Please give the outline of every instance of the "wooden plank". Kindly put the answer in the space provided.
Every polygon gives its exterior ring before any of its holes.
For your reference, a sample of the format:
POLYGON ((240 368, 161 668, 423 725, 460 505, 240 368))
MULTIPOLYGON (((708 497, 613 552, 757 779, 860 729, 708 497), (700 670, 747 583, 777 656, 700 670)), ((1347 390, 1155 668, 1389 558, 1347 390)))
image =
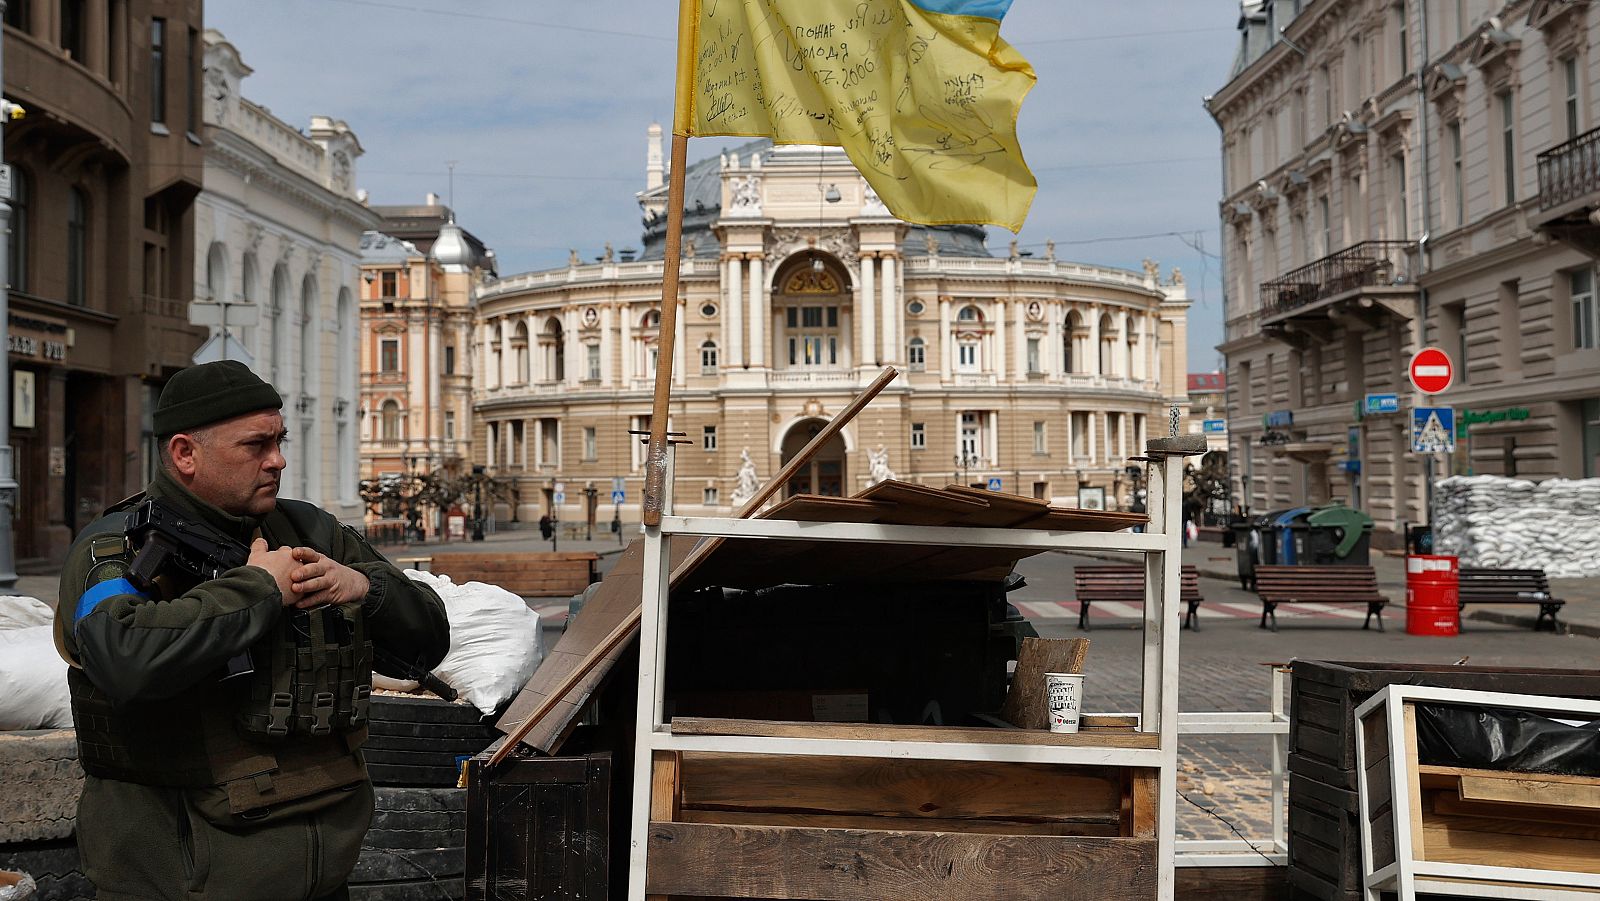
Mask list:
POLYGON ((1554 806, 1537 806, 1461 799, 1456 791, 1430 791, 1429 798, 1435 811, 1441 815, 1511 820, 1529 823, 1556 823, 1594 830, 1600 829, 1600 810, 1554 806))
POLYGON ((925 818, 945 822, 1003 820, 1037 823, 1085 822, 1117 825, 1122 799, 1121 774, 1114 769, 1043 764, 808 756, 774 756, 742 753, 685 752, 681 772, 682 808, 698 810, 830 814, 851 816, 925 818))
MULTIPOLYGON (((652 755, 652 768, 650 806, 651 821, 678 821, 681 811, 681 757, 679 753, 668 751, 655 751, 652 755)), ((646 901, 671 901, 666 894, 647 894, 646 901)))
POLYGON ((1003 720, 1023 729, 1048 729, 1049 719, 1045 673, 1082 673, 1089 643, 1088 639, 1048 639, 1025 637, 1022 642, 1012 681, 1004 700, 1000 715, 1003 720))
POLYGON ((1260 866, 1230 867, 1208 867, 1178 867, 1175 874, 1175 897, 1184 901, 1282 901, 1287 891, 1285 868, 1260 866))
POLYGON ((1009 836, 670 823, 650 824, 646 892, 671 895, 700 895, 716 897, 883 901, 995 901, 998 886, 1013 886, 1036 898, 1110 898, 1130 900, 1155 897, 1157 880, 1156 841, 1146 839, 1009 836))
POLYGON ((675 718, 670 725, 673 735, 729 735, 875 741, 910 741, 984 743, 1003 745, 1044 745, 1074 747, 1099 747, 1125 749, 1154 749, 1159 747, 1159 734, 1128 731, 1097 731, 1073 733, 1053 733, 1046 731, 874 724, 811 723, 702 718, 675 718))
POLYGON ((1152 768, 1130 768, 1131 790, 1131 836, 1138 838, 1154 838, 1157 834, 1159 811, 1159 770, 1152 768))
POLYGON ((1545 869, 1578 873, 1600 874, 1600 840, 1586 837, 1568 838, 1550 834, 1529 834, 1529 832, 1555 832, 1545 824, 1526 824, 1521 821, 1498 821, 1485 818, 1431 816, 1422 823, 1428 854, 1420 859, 1434 862, 1465 863, 1477 865, 1545 869))
POLYGON ((1540 774, 1522 773, 1477 773, 1462 775, 1460 779, 1460 797, 1465 800, 1495 801, 1509 804, 1555 806, 1600 809, 1600 778, 1578 779, 1541 778, 1540 774))
POLYGON ((1418 745, 1417 740, 1416 711, 1414 703, 1405 703, 1402 713, 1402 741, 1399 747, 1405 761, 1391 760, 1390 767, 1405 765, 1407 788, 1405 801, 1409 806, 1411 841, 1411 856, 1418 859, 1427 859, 1422 811, 1422 795, 1417 764, 1418 745))
POLYGON ((681 812, 677 821, 691 823, 779 826, 831 829, 882 830, 913 832, 959 832, 967 834, 1116 837, 1123 834, 1121 824, 1082 820, 1043 822, 1003 819, 952 819, 928 817, 902 817, 753 811, 704 810, 688 808, 681 812))

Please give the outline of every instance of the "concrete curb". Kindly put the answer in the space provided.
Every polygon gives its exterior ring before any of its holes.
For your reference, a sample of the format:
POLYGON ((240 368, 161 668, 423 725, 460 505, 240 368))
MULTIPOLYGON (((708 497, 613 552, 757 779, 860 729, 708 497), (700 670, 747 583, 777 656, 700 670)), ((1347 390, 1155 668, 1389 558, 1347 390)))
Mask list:
MULTIPOLYGON (((1525 627, 1532 632, 1537 617, 1496 610, 1477 610, 1469 613, 1466 619, 1525 627)), ((1600 625, 1585 623, 1576 623, 1563 620, 1558 622, 1562 628, 1558 634, 1573 635, 1600 638, 1600 625)))

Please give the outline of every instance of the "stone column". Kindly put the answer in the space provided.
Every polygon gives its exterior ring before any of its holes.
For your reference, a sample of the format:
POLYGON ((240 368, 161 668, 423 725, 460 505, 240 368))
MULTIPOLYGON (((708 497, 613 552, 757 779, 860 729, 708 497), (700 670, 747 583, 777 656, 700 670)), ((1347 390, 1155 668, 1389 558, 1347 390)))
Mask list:
POLYGON ((952 373, 952 349, 950 311, 950 301, 948 297, 941 297, 939 301, 939 333, 938 337, 939 359, 939 371, 942 381, 948 381, 952 373))
POLYGON ((633 313, 630 304, 624 303, 619 308, 620 330, 620 374, 621 388, 625 390, 632 389, 631 381, 633 377, 634 350, 632 336, 633 313))
MULTIPOLYGON (((85 11, 86 21, 82 23, 85 30, 86 58, 82 62, 86 67, 110 81, 109 61, 107 56, 109 27, 108 0, 88 0, 85 11)), ((183 114, 187 115, 187 103, 183 114)), ((186 58, 186 47, 185 52, 180 58, 186 58)), ((22 2, 22 0, 12 0, 12 2, 22 2)))
POLYGON ((763 256, 759 251, 748 255, 749 275, 748 295, 750 316, 749 327, 750 349, 750 361, 753 366, 763 369, 767 364, 767 352, 769 341, 766 332, 769 320, 763 256))
POLYGON ((533 419, 532 424, 532 437, 534 450, 533 461, 536 469, 542 469, 545 462, 543 458, 544 445, 543 436, 543 419, 533 419))
POLYGON ((511 317, 502 317, 499 322, 501 336, 500 349, 499 385, 503 387, 515 383, 514 372, 515 363, 511 345, 511 337, 513 321, 511 317))
POLYGON ((687 361, 688 353, 686 327, 686 306, 685 299, 675 299, 676 307, 673 364, 673 377, 675 386, 682 387, 686 385, 687 361))
POLYGON ((737 255, 729 255, 727 282, 725 289, 725 314, 724 319, 728 337, 727 348, 727 356, 729 369, 745 366, 743 310, 744 299, 742 289, 742 261, 737 255))
MULTIPOLYGON (((1026 303, 1020 299, 1013 299, 1012 305, 1015 333, 1013 349, 1015 354, 1014 375, 1017 381, 1025 381, 1028 373, 1026 316, 1026 303)), ((1040 348, 1041 357, 1040 364, 1042 365, 1043 347, 1040 348)))
POLYGON ((900 358, 898 334, 898 305, 896 273, 896 257, 886 252, 881 258, 882 333, 881 337, 882 349, 880 360, 884 365, 900 358))
POLYGON ((1087 319, 1088 333, 1086 351, 1090 354, 1083 371, 1104 376, 1108 375, 1100 366, 1101 356, 1100 317, 1101 311, 1097 305, 1091 305, 1088 309, 1087 319))
POLYGON ((581 382, 581 371, 583 367, 582 350, 579 333, 580 319, 577 310, 569 309, 563 315, 563 335, 566 343, 565 352, 565 383, 570 387, 577 387, 581 382))
POLYGON ((605 305, 600 312, 600 372, 602 386, 608 389, 614 387, 613 354, 613 341, 612 324, 614 312, 612 305, 605 305))
POLYGON ((876 333, 875 302, 875 290, 876 258, 873 254, 862 253, 860 261, 860 289, 856 319, 861 328, 859 365, 868 366, 878 361, 879 357, 876 333))
POLYGON ((1007 358, 1008 354, 1006 316, 1006 305, 1004 300, 996 300, 992 310, 992 330, 988 339, 988 350, 993 356, 980 361, 983 365, 979 370, 988 369, 995 373, 999 382, 1005 382, 1007 375, 1007 358))

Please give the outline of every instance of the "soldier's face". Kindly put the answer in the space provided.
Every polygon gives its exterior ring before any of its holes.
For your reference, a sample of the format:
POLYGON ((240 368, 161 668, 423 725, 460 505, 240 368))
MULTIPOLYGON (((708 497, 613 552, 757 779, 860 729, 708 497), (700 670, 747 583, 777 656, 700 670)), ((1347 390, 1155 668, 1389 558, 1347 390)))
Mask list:
POLYGON ((211 427, 193 450, 193 474, 188 487, 200 498, 228 513, 239 516, 262 516, 274 509, 286 461, 281 448, 287 437, 281 413, 269 410, 226 420, 211 427))

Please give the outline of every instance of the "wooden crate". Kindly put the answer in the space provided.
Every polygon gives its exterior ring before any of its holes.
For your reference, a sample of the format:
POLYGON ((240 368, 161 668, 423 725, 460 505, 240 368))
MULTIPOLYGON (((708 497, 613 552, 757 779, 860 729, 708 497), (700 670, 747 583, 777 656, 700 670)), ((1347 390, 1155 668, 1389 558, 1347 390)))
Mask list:
POLYGON ((962 899, 990 901, 1001 884, 1028 885, 1033 897, 1154 898, 1156 889, 1155 770, 1045 764, 657 751, 654 756, 647 892, 653 897, 789 898, 962 899))
POLYGON ((612 755, 601 753, 582 756, 549 758, 509 757, 495 771, 484 770, 487 754, 469 760, 466 860, 466 899, 474 901, 605 901, 609 898, 611 854, 612 755))
POLYGON ((1360 859, 1357 793, 1316 782, 1300 774, 1291 774, 1290 781, 1291 804, 1288 813, 1288 827, 1291 838, 1288 848, 1288 882, 1305 897, 1334 901, 1352 901, 1360 896, 1360 859))

